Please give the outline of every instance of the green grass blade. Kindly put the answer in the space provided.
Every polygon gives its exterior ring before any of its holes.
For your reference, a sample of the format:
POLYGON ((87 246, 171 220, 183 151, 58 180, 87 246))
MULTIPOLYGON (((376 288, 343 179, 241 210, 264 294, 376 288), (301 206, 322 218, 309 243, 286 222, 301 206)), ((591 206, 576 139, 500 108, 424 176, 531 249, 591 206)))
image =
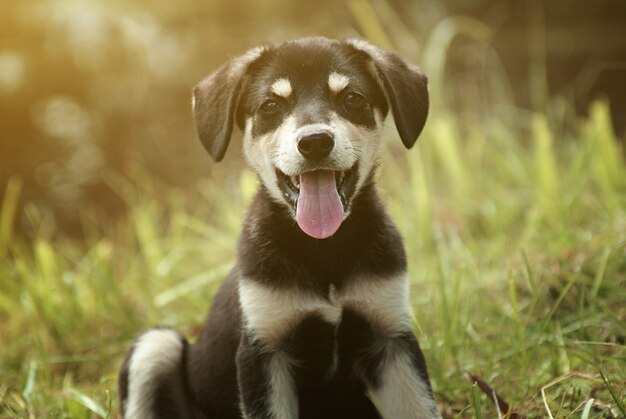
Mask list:
POLYGON ((5 195, 2 201, 2 205, 0 208, 0 259, 6 254, 7 248, 11 240, 16 211, 18 206, 22 183, 20 179, 16 176, 9 178, 5 191, 5 195))
POLYGON ((536 184, 538 199, 545 211, 551 216, 555 216, 556 206, 558 202, 559 198, 558 192, 560 189, 557 163, 554 154, 553 137, 548 125, 548 122, 545 116, 540 114, 535 114, 533 118, 533 130, 535 145, 536 170, 537 174, 536 184))
POLYGON ((26 384, 22 393, 22 396, 25 402, 28 404, 30 400, 36 385, 37 371, 37 364, 34 360, 30 360, 26 384))
POLYGON ((81 405, 97 415, 102 418, 107 418, 107 412, 91 398, 83 393, 74 388, 68 388, 67 392, 70 399, 75 401, 81 405))
POLYGON ((605 386, 609 392, 611 396, 617 407, 623 416, 624 417, 626 417, 626 408, 623 403, 617 395, 602 369, 599 369, 599 371, 605 386))
POLYGON ((481 405, 480 397, 482 393, 477 383, 473 383, 470 392, 470 401, 472 406, 474 410, 474 419, 483 419, 483 415, 481 405))
POLYGON ((162 307, 186 295, 196 292, 212 282, 223 279, 228 272, 232 267, 234 262, 229 262, 206 272, 203 272, 188 279, 160 293, 155 297, 154 302, 157 307, 162 307))
POLYGON ((594 398, 590 398, 585 404, 583 411, 581 415, 581 419, 589 419, 590 415, 591 409, 595 400, 594 398))
POLYGON ((365 37, 385 48, 393 49, 393 43, 389 38, 376 12, 368 0, 349 0, 347 4, 353 16, 358 23, 365 37))

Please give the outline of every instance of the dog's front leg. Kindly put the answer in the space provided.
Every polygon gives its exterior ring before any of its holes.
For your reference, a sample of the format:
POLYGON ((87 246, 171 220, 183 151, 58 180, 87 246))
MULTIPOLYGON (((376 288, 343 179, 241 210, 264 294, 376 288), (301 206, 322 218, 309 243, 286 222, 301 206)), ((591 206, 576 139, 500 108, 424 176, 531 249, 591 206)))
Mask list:
POLYGON ((394 419, 435 419, 441 417, 432 395, 428 379, 425 375, 425 362, 417 341, 411 331, 401 336, 389 339, 385 342, 379 365, 379 375, 377 380, 368 386, 369 393, 373 396, 375 403, 385 418, 394 419))
MULTIPOLYGON (((244 277, 239 283, 239 296, 244 328, 237 356, 238 377, 242 411, 245 418, 290 419, 297 419, 299 414, 298 392, 291 366, 297 366, 295 360, 302 361, 290 346, 286 339, 303 324, 316 325, 334 325, 338 323, 341 315, 341 309, 330 305, 328 301, 313 292, 296 288, 286 289, 278 289, 244 277)), ((327 330, 325 326, 321 328, 327 330)))
POLYGON ((237 355, 238 378, 240 395, 240 405, 243 417, 247 419, 298 419, 298 403, 296 390, 291 370, 291 362, 287 354, 279 350, 271 350, 244 332, 237 355))
POLYGON ((409 328, 389 334, 379 329, 364 315, 352 309, 344 310, 340 332, 339 348, 343 348, 339 356, 345 359, 351 359, 354 374, 364 382, 368 394, 384 419, 438 419, 440 416, 430 388, 425 361, 416 338, 409 328))
POLYGON ((377 408, 385 419, 432 419, 440 417, 430 386, 425 360, 417 340, 410 327, 410 308, 408 296, 408 279, 405 274, 397 277, 377 281, 369 280, 353 283, 340 297, 345 305, 339 332, 339 345, 341 358, 351 360, 355 375, 363 380, 377 408))

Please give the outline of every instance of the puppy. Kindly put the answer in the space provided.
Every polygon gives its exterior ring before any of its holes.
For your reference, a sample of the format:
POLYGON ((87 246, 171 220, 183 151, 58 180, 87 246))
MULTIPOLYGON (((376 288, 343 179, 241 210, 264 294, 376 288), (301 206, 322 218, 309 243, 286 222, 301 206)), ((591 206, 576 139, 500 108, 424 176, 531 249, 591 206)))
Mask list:
POLYGON ((400 236, 378 197, 373 176, 382 148, 382 124, 390 111, 406 149, 414 144, 425 123, 428 111, 427 79, 422 72, 393 53, 361 40, 336 41, 323 38, 309 38, 253 49, 231 60, 199 83, 193 92, 193 110, 199 138, 215 161, 224 157, 235 124, 244 132, 243 153, 261 181, 239 238, 237 263, 221 287, 197 343, 190 344, 176 331, 165 328, 152 329, 137 339, 125 358, 119 382, 123 418, 305 419, 439 418, 422 352, 412 331, 405 252, 400 236))

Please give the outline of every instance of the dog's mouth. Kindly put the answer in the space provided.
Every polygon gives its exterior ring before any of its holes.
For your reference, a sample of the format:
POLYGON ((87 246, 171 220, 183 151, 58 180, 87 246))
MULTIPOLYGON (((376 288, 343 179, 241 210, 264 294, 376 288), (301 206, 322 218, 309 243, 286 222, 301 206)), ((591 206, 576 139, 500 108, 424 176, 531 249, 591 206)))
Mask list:
POLYGON ((345 171, 323 169, 304 172, 290 177, 276 168, 278 185, 287 201, 294 209, 298 226, 309 236, 319 239, 323 239, 332 236, 339 228, 349 211, 350 203, 355 191, 357 180, 357 164, 345 171))

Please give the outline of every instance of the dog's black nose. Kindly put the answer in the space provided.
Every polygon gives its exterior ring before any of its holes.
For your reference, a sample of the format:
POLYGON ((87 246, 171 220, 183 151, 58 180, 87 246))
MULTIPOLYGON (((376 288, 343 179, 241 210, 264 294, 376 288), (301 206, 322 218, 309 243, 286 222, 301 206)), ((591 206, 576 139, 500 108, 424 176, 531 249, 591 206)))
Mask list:
POLYGON ((299 139, 297 146, 299 151, 305 158, 317 161, 327 157, 330 153, 334 146, 334 139, 331 133, 325 132, 319 132, 312 134, 306 135, 299 139))

